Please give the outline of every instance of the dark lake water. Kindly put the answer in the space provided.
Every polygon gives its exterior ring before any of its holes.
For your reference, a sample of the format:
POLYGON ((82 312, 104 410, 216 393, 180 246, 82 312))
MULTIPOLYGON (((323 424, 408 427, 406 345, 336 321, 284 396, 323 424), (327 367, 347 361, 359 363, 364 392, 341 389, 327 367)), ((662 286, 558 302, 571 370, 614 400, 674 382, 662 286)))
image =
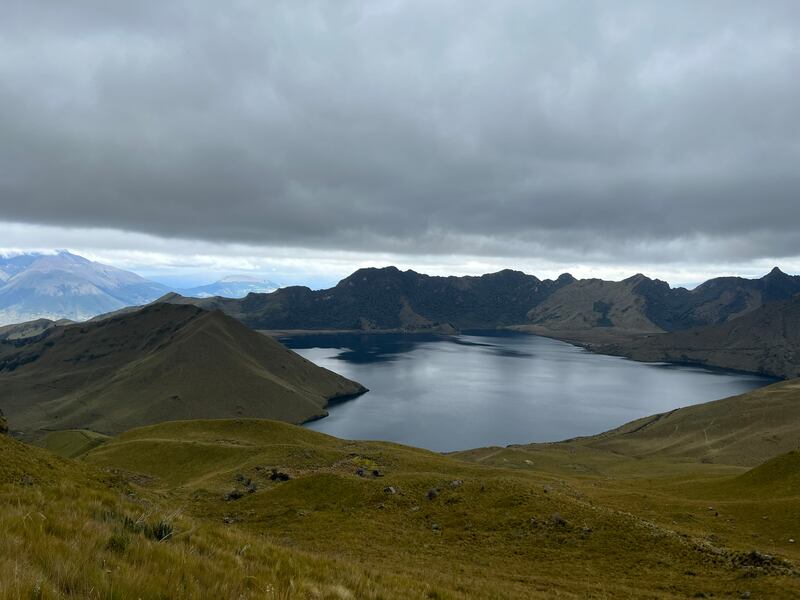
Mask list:
POLYGON ((621 358, 599 355, 562 342, 525 334, 495 332, 447 337, 395 334, 302 336, 281 341, 315 363, 362 383, 371 390, 360 397, 329 406, 330 416, 306 425, 311 429, 347 439, 381 439, 444 452, 492 445, 552 441, 599 433, 639 417, 738 394, 774 382, 763 377, 675 365, 640 363, 621 358))

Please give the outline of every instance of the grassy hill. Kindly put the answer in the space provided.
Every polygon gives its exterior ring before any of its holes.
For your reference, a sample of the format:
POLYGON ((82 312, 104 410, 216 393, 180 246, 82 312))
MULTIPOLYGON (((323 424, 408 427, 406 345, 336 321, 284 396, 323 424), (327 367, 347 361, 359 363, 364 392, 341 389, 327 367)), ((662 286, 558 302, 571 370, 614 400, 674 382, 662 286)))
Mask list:
POLYGON ((393 577, 338 558, 328 558, 304 552, 240 527, 232 527, 219 520, 199 518, 186 512, 181 500, 152 492, 118 475, 105 473, 79 462, 58 458, 49 452, 0 436, 0 528, 3 532, 0 547, 0 598, 74 599, 183 598, 316 598, 320 599, 426 597, 431 588, 423 582, 393 577))
MULTIPOLYGON (((86 463, 131 476, 152 493, 171 498, 195 518, 218 523, 326 558, 336 557, 394 578, 419 582, 433 598, 641 598, 738 597, 749 591, 753 597, 790 598, 800 593, 794 562, 800 555, 787 538, 775 542, 775 528, 793 532, 796 525, 789 511, 772 521, 760 519, 763 512, 777 509, 754 501, 737 500, 735 525, 730 525, 727 505, 722 519, 707 509, 710 502, 723 507, 738 487, 744 467, 648 458, 633 458, 590 447, 484 449, 448 456, 389 443, 344 441, 282 423, 253 420, 170 422, 130 431, 86 454, 86 463), (573 468, 580 451, 593 462, 594 472, 573 468), (549 466, 540 459, 547 454, 549 466)), ((781 511, 800 509, 797 493, 782 499, 781 511)), ((414 592, 405 590, 396 597, 420 597, 414 592)))
POLYGON ((15 429, 31 437, 40 437, 49 430, 86 429, 113 435, 132 427, 166 420, 250 416, 300 422, 327 414, 324 407, 330 399, 364 392, 363 386, 314 365, 273 340, 255 332, 219 312, 209 312, 190 306, 159 304, 98 322, 53 328, 36 337, 22 340, 0 342, 0 394, 2 405, 15 429))
POLYGON ((80 456, 111 439, 109 436, 97 433, 90 430, 65 430, 61 431, 54 431, 46 434, 42 441, 42 446, 59 456, 68 458, 72 458, 80 456))
MULTIPOLYGON (((800 594, 800 537, 797 445, 800 439, 794 405, 800 398, 800 383, 792 380, 740 396, 645 419, 601 435, 559 443, 479 449, 446 455, 389 443, 342 440, 284 423, 252 419, 174 421, 130 430, 85 452, 79 462, 62 458, 0 436, 0 523, 5 535, 0 551, 0 597, 134 597, 423 598, 794 598, 800 594)), ((60 441, 74 451, 77 432, 67 432, 60 441)))
POLYGON ((0 340, 16 340, 33 337, 40 335, 46 331, 61 324, 70 324, 73 322, 66 320, 58 321, 54 321, 47 319, 38 319, 17 324, 0 326, 0 340))
POLYGON ((800 379, 778 383, 738 396, 678 409, 631 422, 619 428, 597 436, 576 440, 577 444, 634 457, 657 456, 741 466, 754 466, 777 455, 796 449, 800 444, 800 379))
POLYGON ((664 331, 647 314, 647 294, 639 291, 645 282, 655 283, 643 276, 638 275, 620 282, 613 282, 594 279, 576 281, 558 290, 527 313, 527 319, 533 324, 555 330, 581 330, 602 327, 611 327, 634 332, 659 332, 664 331))

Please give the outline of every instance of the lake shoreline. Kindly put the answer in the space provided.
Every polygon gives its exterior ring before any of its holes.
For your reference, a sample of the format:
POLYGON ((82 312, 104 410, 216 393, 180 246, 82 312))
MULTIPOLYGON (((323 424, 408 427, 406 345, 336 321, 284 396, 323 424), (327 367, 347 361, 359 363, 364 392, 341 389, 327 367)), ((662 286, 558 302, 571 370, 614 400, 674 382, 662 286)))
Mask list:
POLYGON ((538 443, 557 443, 577 437, 593 436, 649 414, 664 412, 683 406, 720 399, 774 383, 773 379, 692 365, 655 364, 588 352, 576 345, 546 337, 508 330, 463 331, 463 337, 404 334, 357 334, 305 336, 284 340, 287 345, 308 360, 362 383, 372 391, 361 400, 331 402, 327 416, 306 423, 311 429, 346 439, 381 439, 443 453, 478 447, 538 443))
POLYGON ((667 355, 658 357, 638 355, 634 352, 626 351, 626 346, 633 341, 652 336, 662 335, 667 332, 660 333, 612 328, 594 328, 586 330, 554 330, 536 325, 523 324, 503 326, 495 328, 470 328, 460 331, 454 328, 386 329, 365 330, 361 329, 340 329, 258 330, 258 332, 276 339, 297 338, 319 336, 362 335, 430 335, 448 337, 463 335, 490 335, 494 333, 512 332, 542 337, 559 341, 578 347, 599 355, 620 357, 644 364, 663 363, 679 366, 701 367, 709 370, 751 375, 770 378, 776 381, 787 380, 786 376, 760 370, 756 368, 743 368, 710 362, 706 359, 689 360, 672 358, 667 355))

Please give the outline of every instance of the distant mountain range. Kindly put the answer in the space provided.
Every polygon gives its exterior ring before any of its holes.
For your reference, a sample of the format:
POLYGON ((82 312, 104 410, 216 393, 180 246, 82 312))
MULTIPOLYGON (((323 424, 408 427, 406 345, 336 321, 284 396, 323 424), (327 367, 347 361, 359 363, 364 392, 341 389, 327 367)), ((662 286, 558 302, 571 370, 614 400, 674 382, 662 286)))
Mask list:
POLYGON ((274 291, 279 288, 279 285, 271 281, 265 281, 257 278, 240 275, 234 275, 220 279, 220 280, 210 284, 176 291, 185 296, 200 298, 205 298, 217 296, 231 298, 242 298, 246 296, 250 293, 268 293, 274 291))
POLYGON ((52 255, 42 254, 27 254, 6 258, 0 257, 0 324, 15 323, 41 318, 83 320, 98 314, 116 310, 125 306, 148 303, 171 290, 160 284, 149 281, 133 273, 91 261, 68 252, 60 252, 52 255))
POLYGON ((111 435, 133 427, 169 420, 250 417, 268 418, 297 423, 326 415, 325 407, 329 399, 358 394, 366 390, 359 384, 317 366, 268 337, 255 332, 219 312, 208 312, 195 307, 160 303, 106 320, 50 328, 37 336, 16 340, 0 341, 0 395, 5 413, 16 429, 34 438, 47 429, 87 429, 111 435))
POLYGON ((316 329, 379 330, 428 330, 446 327, 461 329, 530 325, 557 331, 592 330, 604 328, 633 333, 656 333, 727 322, 771 302, 788 299, 800 292, 800 276, 789 276, 776 268, 760 279, 725 277, 710 280, 694 289, 672 288, 666 283, 639 274, 619 282, 595 279, 577 280, 567 273, 554 280, 544 280, 516 271, 507 270, 478 277, 436 277, 387 267, 358 270, 331 289, 313 291, 305 287, 286 287, 269 294, 252 294, 242 299, 193 299, 172 295, 163 299, 175 303, 187 303, 210 309, 218 308, 255 329, 272 330, 316 329))
POLYGON ((91 261, 63 250, 55 254, 25 254, 0 258, 0 325, 30 321, 39 319, 80 321, 129 306, 148 304, 166 293, 178 291, 185 296, 203 298, 217 295, 238 298, 253 292, 267 292, 279 287, 272 282, 259 280, 245 276, 231 276, 211 284, 188 289, 176 289, 145 279, 134 273, 91 261))
POLYGON ((161 299, 169 302, 191 304, 208 309, 219 309, 255 329, 279 331, 310 330, 413 331, 451 332, 457 329, 490 329, 507 327, 578 343, 603 353, 618 354, 642 360, 692 363, 785 377, 800 376, 800 277, 788 275, 776 268, 760 279, 725 277, 710 280, 694 289, 672 288, 666 283, 640 274, 616 283, 597 279, 577 280, 568 273, 550 281, 511 270, 477 277, 434 277, 390 268, 359 270, 329 290, 314 291, 303 287, 282 288, 270 294, 252 294, 243 299, 191 299, 172 294, 161 299))
POLYGON ((82 320, 97 314, 116 314, 155 300, 221 311, 253 329, 279 331, 312 330, 400 331, 451 333, 462 329, 489 329, 509 327, 579 343, 598 351, 649 360, 697 363, 787 377, 799 374, 796 368, 800 337, 797 333, 800 277, 788 275, 776 268, 760 279, 725 277, 710 280, 694 289, 672 288, 665 282, 639 274, 618 282, 590 279, 578 280, 566 273, 552 281, 510 270, 475 277, 434 277, 393 267, 360 269, 331 288, 315 291, 298 285, 263 293, 275 284, 233 276, 210 285, 184 290, 185 296, 133 274, 62 252, 56 255, 17 257, 0 262, 4 280, 0 289, 0 321, 26 321, 28 317, 48 317, 13 326, 0 327, 0 339, 12 340, 39 334, 55 326, 58 318, 82 320))

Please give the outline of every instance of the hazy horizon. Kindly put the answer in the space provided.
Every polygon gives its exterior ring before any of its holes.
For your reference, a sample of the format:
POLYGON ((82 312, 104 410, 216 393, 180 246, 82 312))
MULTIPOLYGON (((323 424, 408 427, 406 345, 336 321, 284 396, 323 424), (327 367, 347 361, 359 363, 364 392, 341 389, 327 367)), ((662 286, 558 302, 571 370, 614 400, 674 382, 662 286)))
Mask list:
MULTIPOLYGON (((178 270, 164 274, 148 275, 147 266, 142 269, 126 269, 150 280, 175 289, 187 289, 221 282, 226 279, 237 281, 254 281, 275 283, 280 287, 305 286, 315 290, 333 287, 343 279, 355 272, 359 267, 338 277, 314 277, 304 280, 289 279, 274 271, 269 272, 255 271, 249 272, 235 271, 204 271, 192 273, 182 273, 178 270)), ((78 252, 68 249, 60 248, 58 249, 39 249, 30 251, 16 250, 0 250, 0 258, 8 258, 21 255, 54 255, 60 252, 66 252, 82 257, 78 252)), ((456 273, 430 273, 410 267, 399 269, 403 271, 411 270, 424 275, 443 276, 479 276, 507 269, 521 271, 512 267, 504 267, 495 271, 456 273)), ((568 270, 546 277, 534 272, 524 272, 542 279, 555 279, 564 274, 572 275, 579 279, 587 279, 597 277, 592 272, 585 276, 577 276, 576 273, 568 270)), ((707 280, 690 282, 680 282, 666 281, 671 287, 692 289, 707 280)), ((398 267, 393 264, 369 265, 369 267, 376 268, 398 267)), ((772 268, 766 271, 746 278, 755 279, 765 276, 772 268)), ((727 273, 722 273, 709 278, 742 275, 727 273)), ((787 271, 776 264, 773 268, 778 268, 790 276, 798 273, 787 271)), ((638 272, 613 280, 618 281, 637 274, 638 272)), ((122 268, 115 264, 96 261, 113 267, 122 268)), ((653 279, 658 279, 648 273, 640 273, 653 279)))

